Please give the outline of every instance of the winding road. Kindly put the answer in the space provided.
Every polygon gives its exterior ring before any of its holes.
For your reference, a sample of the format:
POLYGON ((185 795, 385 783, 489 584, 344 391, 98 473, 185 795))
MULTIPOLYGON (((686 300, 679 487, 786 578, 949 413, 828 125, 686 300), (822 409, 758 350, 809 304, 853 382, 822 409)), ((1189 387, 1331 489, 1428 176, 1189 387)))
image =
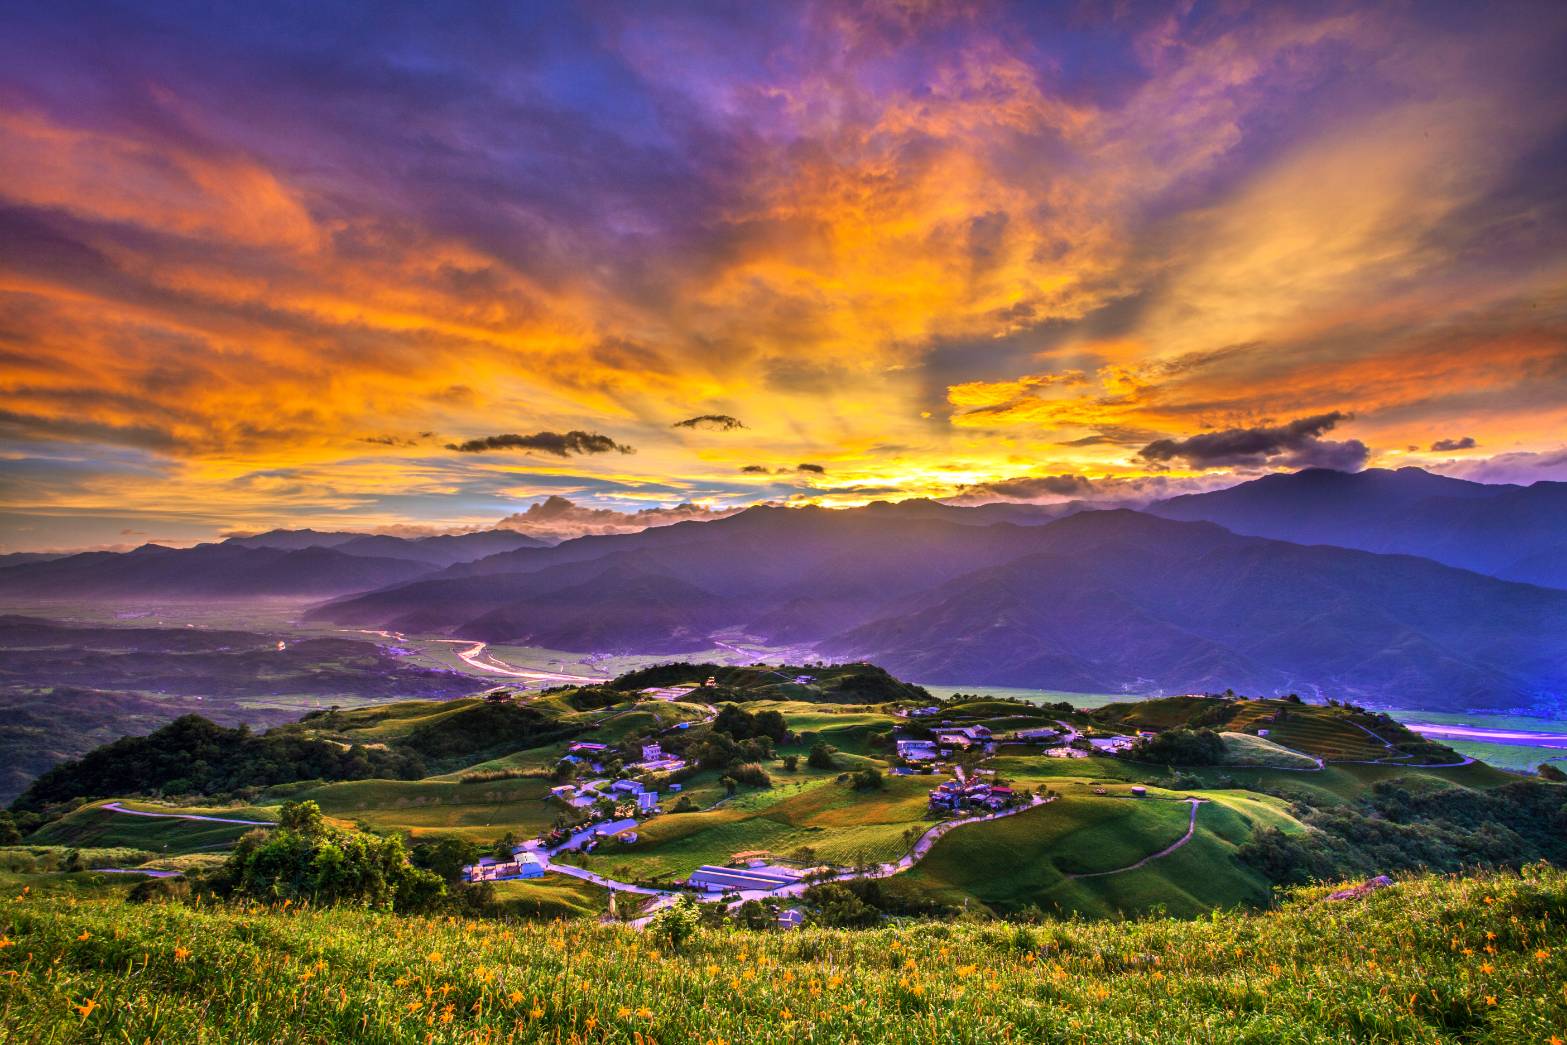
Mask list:
POLYGON ((276 822, 234 818, 228 818, 194 814, 163 813, 130 809, 124 808, 118 800, 104 804, 99 808, 106 811, 147 818, 168 819, 265 827, 276 827, 276 822))
POLYGON ((1198 807, 1208 800, 1197 798, 1189 798, 1190 810, 1188 827, 1184 835, 1173 844, 1134 863, 1123 867, 1105 871, 1069 874, 1065 877, 1076 879, 1099 877, 1118 874, 1138 869, 1153 861, 1167 856, 1186 845, 1194 835, 1198 807))

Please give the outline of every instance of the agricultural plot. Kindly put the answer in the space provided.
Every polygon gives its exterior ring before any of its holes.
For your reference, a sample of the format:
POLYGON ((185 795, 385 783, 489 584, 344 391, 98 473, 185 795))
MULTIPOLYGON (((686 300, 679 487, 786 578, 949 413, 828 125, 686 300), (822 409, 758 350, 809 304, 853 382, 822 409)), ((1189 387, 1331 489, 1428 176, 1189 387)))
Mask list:
POLYGON ((351 822, 363 822, 379 830, 405 830, 415 837, 444 833, 476 841, 490 841, 509 831, 525 838, 547 828, 557 812, 547 801, 549 781, 526 777, 466 784, 444 780, 398 781, 376 780, 343 782, 302 788, 292 787, 276 789, 270 795, 277 800, 315 800, 327 815, 351 822))

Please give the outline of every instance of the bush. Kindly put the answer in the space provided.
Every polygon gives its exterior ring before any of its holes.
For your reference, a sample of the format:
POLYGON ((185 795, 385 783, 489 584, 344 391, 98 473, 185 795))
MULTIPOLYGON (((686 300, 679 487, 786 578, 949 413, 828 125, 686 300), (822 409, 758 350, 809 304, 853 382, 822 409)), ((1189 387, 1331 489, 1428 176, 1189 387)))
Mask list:
POLYGON ((447 893, 440 875, 412 866, 401 836, 381 837, 359 831, 344 831, 326 826, 319 807, 312 801, 284 804, 278 828, 270 831, 259 829, 243 835, 223 869, 223 883, 239 894, 266 901, 306 900, 319 905, 342 904, 408 912, 431 910, 447 893))
POLYGON ((874 790, 884 788, 885 784, 882 772, 874 767, 868 767, 851 775, 851 785, 856 790, 874 790))
POLYGON ((127 895, 126 902, 139 903, 185 902, 193 895, 191 885, 184 876, 166 878, 150 878, 136 884, 127 895))
POLYGON ((818 769, 829 770, 837 768, 832 756, 834 751, 832 746, 823 741, 817 741, 810 749, 807 759, 808 766, 818 769))
POLYGON ((648 930, 654 938, 667 944, 671 951, 679 951, 695 934, 700 925, 701 916, 694 898, 683 895, 672 905, 657 912, 648 923, 648 930))
POLYGON ((747 763, 731 767, 728 775, 738 782, 752 787, 763 788, 771 787, 772 782, 768 774, 758 763, 747 763))
POLYGON ((1130 748, 1129 757, 1135 760, 1171 765, 1184 765, 1191 766, 1220 764, 1225 752, 1222 738, 1212 729, 1191 729, 1179 728, 1169 730, 1138 741, 1130 748))

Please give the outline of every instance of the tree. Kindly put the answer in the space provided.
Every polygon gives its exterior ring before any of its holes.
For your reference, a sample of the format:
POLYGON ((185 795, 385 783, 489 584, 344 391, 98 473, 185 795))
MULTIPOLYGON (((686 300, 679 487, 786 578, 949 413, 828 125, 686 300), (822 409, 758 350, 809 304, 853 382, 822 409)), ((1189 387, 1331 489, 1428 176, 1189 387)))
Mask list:
POLYGON ((1559 768, 1547 762, 1542 762, 1538 768, 1538 775, 1545 780, 1558 783, 1567 782, 1567 772, 1564 772, 1559 768))
POLYGON ((654 938, 666 942, 671 951, 678 952, 696 933, 701 921, 696 902, 690 895, 682 896, 672 905, 657 912, 647 925, 654 938))
POLYGON ((812 768, 828 770, 835 769, 836 765, 832 757, 834 750, 832 746, 823 741, 817 741, 810 749, 807 759, 807 764, 812 768))
POLYGON ((882 773, 875 767, 868 767, 852 774, 851 780, 853 788, 857 790, 874 790, 883 788, 885 784, 882 773))
POLYGON ((281 808, 279 816, 279 828, 309 836, 321 834, 325 828, 324 816, 318 804, 311 800, 285 803, 281 808))
POLYGON ((799 756, 795 754, 786 754, 782 759, 784 769, 789 772, 796 772, 798 768, 799 756))
POLYGON ((22 836, 16 825, 14 818, 9 812, 0 812, 0 845, 16 845, 22 841, 22 836))

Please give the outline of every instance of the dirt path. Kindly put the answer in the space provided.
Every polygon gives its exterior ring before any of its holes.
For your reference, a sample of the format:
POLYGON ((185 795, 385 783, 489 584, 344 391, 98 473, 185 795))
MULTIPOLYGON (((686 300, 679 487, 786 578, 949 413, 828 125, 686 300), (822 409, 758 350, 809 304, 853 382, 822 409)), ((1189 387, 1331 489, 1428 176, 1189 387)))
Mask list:
POLYGON ((1186 799, 1190 806, 1189 824, 1185 834, 1173 844, 1130 865, 1107 871, 1072 874, 1066 874, 1067 878, 1076 879, 1106 876, 1122 873, 1140 868, 1155 860, 1165 857, 1186 845, 1194 835, 1198 807, 1207 800, 1197 798, 1186 799))

